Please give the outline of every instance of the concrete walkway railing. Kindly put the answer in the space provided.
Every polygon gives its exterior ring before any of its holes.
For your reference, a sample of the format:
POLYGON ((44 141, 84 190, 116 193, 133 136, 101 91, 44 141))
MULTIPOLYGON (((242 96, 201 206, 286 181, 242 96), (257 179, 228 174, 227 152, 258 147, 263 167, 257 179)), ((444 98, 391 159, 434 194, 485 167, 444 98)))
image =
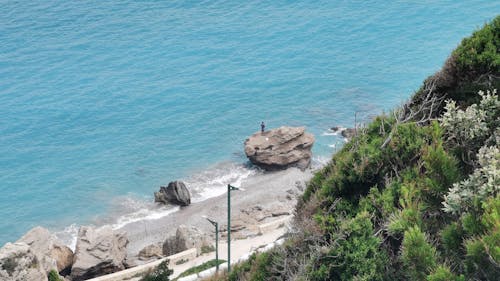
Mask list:
MULTIPOLYGON (((183 261, 189 260, 193 260, 197 258, 197 252, 195 247, 187 250, 152 262, 134 267, 121 271, 87 280, 88 281, 121 281, 139 277, 144 275, 148 272, 155 269, 159 264, 166 260, 170 260, 170 264, 169 267, 183 261)), ((292 216, 287 216, 258 226, 259 232, 264 233, 278 229, 288 224, 292 216)), ((252 250, 238 259, 231 262, 231 264, 241 262, 249 258, 254 251, 261 252, 266 251, 283 242, 283 239, 279 239, 262 247, 252 250)), ((206 278, 215 274, 215 266, 201 272, 177 279, 180 281, 191 281, 206 278)), ((227 262, 220 265, 218 269, 222 270, 227 269, 227 262)))
POLYGON ((155 268, 159 265, 166 260, 170 260, 170 264, 174 264, 182 260, 190 260, 196 258, 197 251, 195 247, 187 250, 146 264, 137 266, 110 274, 101 276, 86 281, 120 281, 136 277, 142 275, 155 268))

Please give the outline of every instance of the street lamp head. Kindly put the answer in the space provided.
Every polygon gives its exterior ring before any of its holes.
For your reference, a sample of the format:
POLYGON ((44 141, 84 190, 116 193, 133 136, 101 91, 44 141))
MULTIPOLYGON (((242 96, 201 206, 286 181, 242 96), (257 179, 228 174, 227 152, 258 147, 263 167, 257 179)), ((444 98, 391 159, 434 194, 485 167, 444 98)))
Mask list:
POLYGON ((204 218, 208 221, 213 225, 215 226, 219 224, 214 220, 209 218, 205 215, 201 216, 204 218))
POLYGON ((228 184, 229 191, 230 190, 237 190, 244 191, 244 189, 239 187, 231 186, 233 185, 228 184))

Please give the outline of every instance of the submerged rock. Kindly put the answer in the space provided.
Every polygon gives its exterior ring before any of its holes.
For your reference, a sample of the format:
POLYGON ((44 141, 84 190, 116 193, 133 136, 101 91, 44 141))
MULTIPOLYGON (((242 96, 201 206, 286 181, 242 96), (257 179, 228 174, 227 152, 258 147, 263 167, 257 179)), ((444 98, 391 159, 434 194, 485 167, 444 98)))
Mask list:
POLYGON ((155 192, 155 202, 166 203, 170 203, 179 205, 184 206, 188 206, 191 202, 190 192, 189 191, 184 183, 180 181, 175 181, 169 183, 167 187, 162 186, 158 192, 155 192))
POLYGON ((297 167, 303 170, 310 166, 312 154, 311 149, 315 140, 313 135, 305 132, 305 127, 284 127, 270 130, 263 133, 259 132, 254 134, 244 142, 244 146, 246 155, 252 163, 266 170, 276 170, 285 169, 291 167, 297 167))
POLYGON ((84 280, 126 269, 124 263, 127 254, 126 247, 129 242, 125 232, 117 232, 112 230, 111 227, 107 226, 97 230, 91 227, 83 226, 79 230, 75 253, 74 262, 71 272, 72 281, 77 281, 84 280))
POLYGON ((46 281, 47 277, 46 272, 36 255, 28 244, 23 242, 8 243, 0 249, 0 280, 19 281, 23 281, 27 280, 34 281, 46 281))

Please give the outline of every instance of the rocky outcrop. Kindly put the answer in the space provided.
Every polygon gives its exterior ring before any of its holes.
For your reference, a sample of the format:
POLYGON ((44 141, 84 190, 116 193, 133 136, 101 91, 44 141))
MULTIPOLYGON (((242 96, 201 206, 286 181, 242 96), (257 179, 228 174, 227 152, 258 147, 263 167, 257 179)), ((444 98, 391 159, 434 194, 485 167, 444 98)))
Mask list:
POLYGON ((145 247, 139 252, 138 256, 139 260, 143 261, 147 261, 153 259, 159 259, 163 257, 162 245, 160 244, 152 244, 145 247))
POLYGON ((73 255, 74 257, 72 250, 68 247, 64 245, 59 244, 55 244, 51 250, 50 251, 50 256, 55 259, 57 267, 58 272, 62 275, 69 275, 71 268, 73 264, 73 255))
POLYGON ((29 245, 23 242, 15 243, 7 243, 4 247, 0 249, 0 280, 19 281, 23 281, 27 280, 34 281, 46 281, 47 279, 46 271, 29 245))
POLYGON ((356 129, 352 128, 348 128, 346 129, 341 131, 341 134, 344 138, 349 139, 350 139, 356 135, 356 129))
POLYGON ((16 242, 21 243, 26 243, 30 248, 32 252, 36 255, 39 262, 47 273, 54 268, 59 272, 68 272, 72 265, 73 259, 73 253, 70 248, 66 246, 60 241, 55 238, 47 229, 40 227, 35 227, 28 232, 16 242))
POLYGON ((343 137, 347 139, 350 139, 356 135, 356 129, 352 128, 346 128, 338 126, 336 126, 329 129, 335 133, 341 132, 340 133, 342 136, 343 137))
POLYGON ((111 227, 107 226, 97 230, 91 227, 82 226, 79 230, 74 259, 74 263, 71 272, 72 281, 79 281, 111 273, 125 269, 124 263, 127 253, 126 248, 128 241, 125 232, 119 232, 113 231, 111 227))
POLYGON ((282 127, 267 131, 263 133, 259 132, 254 134, 244 142, 244 146, 246 155, 252 163, 266 170, 276 170, 285 169, 289 167, 297 167, 303 170, 307 168, 310 164, 312 155, 311 149, 315 140, 313 135, 305 132, 305 127, 282 127))
POLYGON ((184 251, 191 248, 197 248, 197 255, 201 254, 202 247, 211 245, 211 242, 205 234, 195 227, 182 225, 178 227, 175 236, 168 238, 163 244, 163 254, 166 256, 172 255, 176 253, 184 251))
POLYGON ((155 202, 166 203, 170 203, 179 205, 184 206, 188 206, 191 202, 190 192, 189 191, 184 183, 180 181, 175 181, 169 183, 167 187, 161 186, 159 192, 155 192, 155 202))

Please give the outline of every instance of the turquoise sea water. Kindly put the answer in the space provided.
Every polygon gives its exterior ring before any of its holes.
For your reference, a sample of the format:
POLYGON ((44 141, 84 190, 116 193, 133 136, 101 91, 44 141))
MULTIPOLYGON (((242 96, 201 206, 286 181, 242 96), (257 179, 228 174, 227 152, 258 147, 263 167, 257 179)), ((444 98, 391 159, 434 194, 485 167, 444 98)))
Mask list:
POLYGON ((151 203, 153 191, 170 180, 185 179, 193 185, 198 200, 217 194, 226 182, 240 180, 256 172, 246 168, 242 145, 247 136, 258 130, 262 119, 270 127, 285 125, 303 125, 318 138, 314 148, 316 164, 329 158, 340 138, 327 134, 329 128, 336 125, 353 126, 355 111, 361 120, 399 104, 418 88, 423 79, 437 70, 460 40, 500 12, 500 5, 493 1, 123 1, 0 1, 0 244, 15 240, 34 225, 42 225, 54 231, 69 231, 81 224, 123 223, 124 218, 154 217, 156 210, 151 203))

